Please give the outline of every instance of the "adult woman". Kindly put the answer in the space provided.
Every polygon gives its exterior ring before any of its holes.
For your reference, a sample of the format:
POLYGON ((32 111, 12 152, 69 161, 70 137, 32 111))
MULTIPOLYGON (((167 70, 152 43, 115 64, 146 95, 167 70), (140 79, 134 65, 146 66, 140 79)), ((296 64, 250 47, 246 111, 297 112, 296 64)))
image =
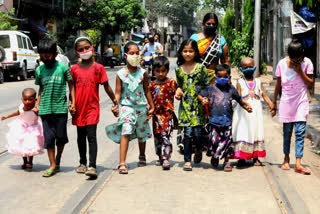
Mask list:
POLYGON ((216 33, 218 25, 218 17, 213 13, 208 13, 204 16, 202 24, 203 31, 197 34, 193 34, 190 38, 196 41, 198 45, 198 48, 200 53, 202 65, 207 67, 210 83, 210 84, 214 84, 214 78, 215 68, 219 63, 219 59, 221 64, 225 64, 229 65, 228 50, 226 41, 224 37, 216 33))

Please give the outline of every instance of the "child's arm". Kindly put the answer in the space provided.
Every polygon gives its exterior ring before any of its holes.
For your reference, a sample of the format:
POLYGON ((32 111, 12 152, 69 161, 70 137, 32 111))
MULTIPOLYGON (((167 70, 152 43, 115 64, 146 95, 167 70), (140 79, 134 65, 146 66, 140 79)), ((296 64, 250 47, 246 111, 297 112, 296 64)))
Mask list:
POLYGON ((71 103, 69 107, 69 110, 72 115, 74 115, 76 111, 75 106, 75 89, 74 84, 72 80, 70 80, 66 83, 68 83, 68 85, 71 97, 71 103))
MULTIPOLYGON (((118 105, 120 101, 122 88, 122 84, 121 80, 117 74, 116 78, 116 82, 115 97, 116 102, 118 105)), ((118 117, 119 115, 119 105, 112 107, 112 111, 115 117, 118 117)))
POLYGON ((290 62, 290 66, 293 67, 294 71, 296 71, 297 74, 300 75, 304 82, 307 86, 312 87, 313 85, 314 79, 312 74, 306 74, 306 73, 302 71, 301 64, 302 63, 297 64, 290 62))
POLYGON ((37 100, 36 107, 35 107, 31 110, 36 113, 37 115, 39 111, 40 102, 41 100, 42 90, 43 92, 43 87, 41 84, 39 87, 38 96, 37 100))
POLYGON ((265 91, 262 82, 261 85, 262 96, 264 100, 269 106, 269 110, 271 113, 274 108, 274 105, 269 97, 265 91))
POLYGON ((273 103, 273 109, 271 111, 271 115, 273 118, 276 114, 277 108, 277 98, 280 90, 281 84, 281 77, 279 77, 278 76, 277 81, 274 92, 273 103))
POLYGON ((152 116, 154 112, 154 105, 151 93, 148 86, 148 75, 146 71, 144 74, 143 86, 145 95, 146 95, 147 100, 150 107, 148 111, 148 115, 147 119, 150 119, 152 116))
POLYGON ((197 96, 197 97, 199 101, 200 101, 203 106, 205 106, 209 104, 209 99, 206 97, 204 97, 200 95, 197 96))
POLYGON ((181 100, 182 94, 183 96, 183 90, 181 88, 177 88, 175 95, 175 97, 177 100, 181 100))
POLYGON ((236 88, 239 95, 240 96, 242 96, 241 91, 241 87, 239 82, 237 80, 237 83, 236 88))
POLYGON ((250 104, 244 100, 242 99, 240 103, 240 104, 247 112, 251 113, 252 112, 252 108, 250 104))
POLYGON ((6 116, 2 116, 1 119, 1 120, 5 120, 12 117, 17 116, 20 114, 19 111, 19 110, 16 111, 6 116))
POLYGON ((113 103, 112 107, 112 111, 115 116, 118 116, 119 111, 118 107, 118 103, 117 99, 116 99, 113 91, 108 81, 107 81, 103 84, 104 86, 105 92, 107 93, 109 97, 112 101, 113 103))
POLYGON ((237 101, 240 105, 242 107, 247 111, 250 113, 252 112, 252 108, 250 104, 243 99, 242 98, 239 94, 237 90, 232 86, 232 98, 237 101))

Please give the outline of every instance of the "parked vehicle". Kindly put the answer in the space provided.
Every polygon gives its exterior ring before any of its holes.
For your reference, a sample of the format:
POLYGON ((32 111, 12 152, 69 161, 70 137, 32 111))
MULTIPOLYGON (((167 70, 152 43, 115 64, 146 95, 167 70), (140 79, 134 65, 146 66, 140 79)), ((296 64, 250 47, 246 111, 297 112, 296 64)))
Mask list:
POLYGON ((0 46, 0 83, 1 85, 4 81, 4 79, 3 66, 1 62, 3 61, 5 57, 5 53, 4 48, 0 46))
POLYGON ((0 31, 0 45, 3 48, 2 53, 5 56, 2 62, 3 74, 5 78, 10 77, 16 79, 25 80, 29 76, 34 75, 35 70, 38 65, 37 60, 39 55, 35 53, 30 39, 27 35, 18 31, 0 31))

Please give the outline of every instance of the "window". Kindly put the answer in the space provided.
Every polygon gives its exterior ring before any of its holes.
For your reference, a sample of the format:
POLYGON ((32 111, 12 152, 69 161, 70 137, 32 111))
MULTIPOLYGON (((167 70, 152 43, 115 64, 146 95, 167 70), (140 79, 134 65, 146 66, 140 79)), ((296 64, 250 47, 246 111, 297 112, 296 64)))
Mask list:
POLYGON ((0 35, 0 46, 2 46, 4 48, 10 48, 10 42, 9 35, 0 35))
POLYGON ((29 50, 33 50, 33 47, 31 42, 30 39, 27 39, 29 50))
POLYGON ((26 38, 24 37, 22 37, 23 41, 23 47, 24 49, 28 49, 27 44, 26 38))
POLYGON ((22 39, 23 38, 19 35, 17 35, 18 47, 19 48, 23 48, 22 39))

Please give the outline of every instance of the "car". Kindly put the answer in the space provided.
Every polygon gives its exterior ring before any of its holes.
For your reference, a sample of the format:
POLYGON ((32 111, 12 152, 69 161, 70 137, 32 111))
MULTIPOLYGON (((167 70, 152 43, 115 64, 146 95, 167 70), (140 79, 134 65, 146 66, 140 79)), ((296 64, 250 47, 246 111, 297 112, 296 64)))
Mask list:
MULTIPOLYGON (((71 66, 71 64, 67 56, 66 57, 63 51, 60 46, 57 45, 57 51, 58 53, 56 57, 56 60, 66 65, 70 68, 71 66)), ((43 64, 43 63, 40 59, 40 58, 39 56, 37 60, 38 62, 38 66, 43 64)), ((37 47, 34 47, 34 51, 38 54, 38 52, 37 47)))
POLYGON ((0 32, 0 46, 2 47, 1 52, 3 60, 1 61, 3 73, 3 76, 8 78, 12 77, 16 79, 25 80, 28 76, 33 74, 38 64, 37 65, 38 54, 35 53, 30 38, 25 34, 21 32, 17 31, 8 31, 4 30, 0 32))

